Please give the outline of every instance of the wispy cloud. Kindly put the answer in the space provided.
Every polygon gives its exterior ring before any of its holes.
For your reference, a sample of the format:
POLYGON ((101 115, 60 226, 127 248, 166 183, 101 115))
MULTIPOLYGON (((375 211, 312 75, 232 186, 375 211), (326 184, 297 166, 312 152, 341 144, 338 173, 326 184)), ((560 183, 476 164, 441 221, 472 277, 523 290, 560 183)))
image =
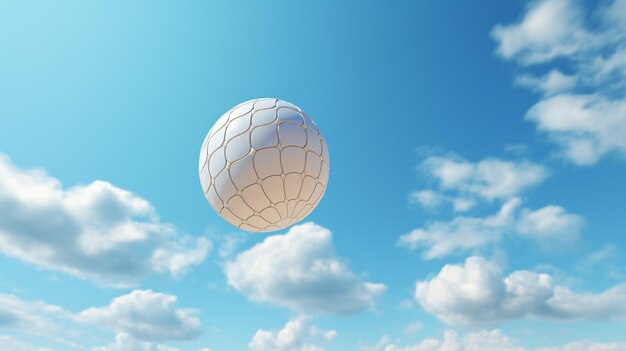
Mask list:
POLYGON ((508 236, 524 237, 543 248, 547 248, 556 244, 572 244, 578 240, 585 223, 583 217, 569 212, 561 206, 551 204, 537 209, 522 207, 524 201, 522 197, 526 192, 542 183, 549 177, 551 172, 544 165, 523 159, 506 159, 489 157, 473 162, 452 153, 440 155, 430 155, 418 165, 418 171, 434 188, 414 192, 409 195, 409 201, 420 204, 424 209, 433 210, 439 208, 442 204, 451 203, 455 216, 449 220, 428 221, 424 226, 415 229, 399 238, 396 244, 414 250, 422 250, 422 258, 427 259, 439 258, 452 254, 471 252, 478 255, 481 249, 495 245, 508 236), (489 215, 459 215, 458 212, 468 212, 479 209, 478 205, 491 206, 495 204, 499 206, 499 211, 489 215))
POLYGON ((542 0, 530 2, 523 17, 516 23, 496 26, 491 33, 498 46, 496 52, 504 59, 516 62, 529 71, 516 78, 516 84, 529 88, 542 94, 541 99, 527 111, 525 118, 536 124, 538 130, 546 134, 559 148, 559 153, 568 160, 578 165, 593 165, 606 155, 615 154, 626 157, 626 44, 626 0, 615 0, 608 5, 597 3, 594 16, 587 16, 597 22, 593 25, 589 24, 581 0, 542 0), (530 66, 542 64, 551 70, 541 76, 536 76, 530 66))
MULTIPOLYGON (((58 306, 41 301, 27 301, 13 295, 0 295, 0 327, 8 329, 18 330, 24 333, 49 339, 61 345, 77 349, 86 349, 77 341, 80 336, 95 331, 92 327, 105 329, 116 333, 116 340, 109 345, 96 349, 101 350, 170 350, 157 342, 177 340, 190 340, 198 336, 201 329, 201 323, 195 310, 175 307, 177 296, 145 290, 135 290, 128 294, 117 297, 110 304, 99 307, 93 307, 74 313, 58 306), (80 330, 80 334, 75 331, 80 330)), ((16 339, 7 339, 6 342, 21 343, 16 339)))
POLYGON ((274 331, 259 329, 253 337, 249 344, 250 351, 322 351, 325 349, 321 345, 331 342, 337 335, 336 330, 324 330, 317 327, 308 325, 308 318, 304 316, 298 316, 288 321, 282 329, 278 331, 274 331))
POLYGON ((486 158, 476 162, 472 162, 452 153, 444 155, 431 155, 419 164, 418 170, 421 175, 435 184, 436 188, 417 191, 410 194, 410 200, 429 209, 434 209, 445 203, 451 203, 455 211, 464 212, 469 210, 480 202, 506 201, 541 183, 551 174, 545 166, 525 160, 513 161, 496 158, 486 158))

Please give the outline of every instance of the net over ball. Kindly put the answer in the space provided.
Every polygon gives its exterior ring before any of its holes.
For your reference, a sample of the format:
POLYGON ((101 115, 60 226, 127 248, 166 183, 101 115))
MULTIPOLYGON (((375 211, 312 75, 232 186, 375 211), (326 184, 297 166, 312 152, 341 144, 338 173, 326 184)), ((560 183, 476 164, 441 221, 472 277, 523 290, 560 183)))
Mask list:
POLYGON ((202 190, 213 209, 224 219, 236 227, 249 231, 260 232, 280 230, 300 221, 314 209, 324 194, 329 177, 329 158, 326 142, 316 125, 306 113, 293 104, 275 98, 262 98, 241 103, 222 115, 208 132, 201 149, 199 161, 199 173, 202 190))

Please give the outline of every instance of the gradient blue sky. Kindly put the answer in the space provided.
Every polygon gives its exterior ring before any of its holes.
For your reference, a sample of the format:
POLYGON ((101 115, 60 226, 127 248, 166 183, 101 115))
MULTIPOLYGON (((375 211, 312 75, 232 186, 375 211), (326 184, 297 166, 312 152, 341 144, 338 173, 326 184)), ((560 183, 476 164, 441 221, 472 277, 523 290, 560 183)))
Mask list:
MULTIPOLYGON (((38 167, 68 188, 103 180, 150 202, 162 222, 174 224, 177 235, 207 238, 213 249, 186 272, 175 276, 152 271, 125 287, 61 270, 25 254, 16 254, 7 238, 0 248, 0 293, 9 301, 21 300, 20 309, 0 299, 0 312, 28 317, 25 323, 0 321, 1 342, 61 350, 90 349, 111 343, 116 335, 133 333, 100 319, 84 323, 81 310, 109 305, 114 298, 147 289, 177 297, 176 308, 192 308, 202 327, 180 338, 144 338, 136 349, 156 350, 157 343, 182 350, 245 350, 258 329, 279 331, 290 319, 338 333, 331 342, 309 332, 308 340, 266 350, 306 350, 307 344, 330 350, 406 350, 428 338, 441 339, 445 329, 469 336, 496 330, 499 336, 523 348, 558 347, 583 340, 595 343, 619 343, 606 350, 626 350, 626 260, 626 217, 624 211, 626 168, 626 1, 541 0, 533 1, 486 1, 316 2, 188 1, 184 2, 2 1, 0 5, 0 151, 13 171, 0 167, 0 208, 20 196, 10 180, 38 167), (306 219, 332 231, 333 255, 361 280, 384 284, 387 290, 359 312, 346 316, 253 301, 229 284, 223 267, 265 239, 267 234, 243 234, 219 218, 208 205, 198 185, 197 167, 199 148, 212 123, 230 107, 255 97, 277 97, 297 104, 316 121, 328 143, 332 162, 328 190, 316 210, 306 219), (415 296, 415 282, 436 282, 446 264, 468 268, 467 257, 483 257, 482 274, 504 277, 517 270, 551 275, 550 297, 566 289, 574 294, 569 303, 597 305, 587 311, 552 311, 547 297, 521 307, 514 312, 497 310, 508 302, 496 292, 471 311, 461 295, 437 307, 415 296), (514 216, 501 224, 485 225, 483 220, 514 199, 522 203, 514 216), (495 239, 479 244, 453 248, 433 258, 425 254, 435 243, 468 242, 487 235, 495 239), (43 304, 59 306, 72 317, 48 316, 28 307, 43 304), (63 326, 74 347, 55 339, 62 333, 45 323, 33 331, 34 318, 63 326), (442 168, 461 164, 462 172, 445 181, 442 168), (473 208, 454 210, 448 203, 460 199, 474 202, 473 208), (233 253, 218 254, 231 237, 239 238, 233 253), (400 238, 418 229, 423 237, 404 243, 400 238), (461 315, 468 323, 451 322, 447 313, 461 315), (416 194, 430 189, 430 202, 416 194), (495 311, 491 321, 479 311, 495 311), (532 212, 552 205, 553 211, 532 212)), ((0 233, 17 242, 29 229, 25 221, 15 224, 7 209, 0 213, 0 233)), ((481 291, 496 283, 468 276, 465 284, 481 291)), ((36 202, 37 194, 28 194, 23 207, 36 202)), ((64 232, 55 232, 52 240, 62 240, 64 232)), ((432 288, 433 299, 445 293, 432 288)))

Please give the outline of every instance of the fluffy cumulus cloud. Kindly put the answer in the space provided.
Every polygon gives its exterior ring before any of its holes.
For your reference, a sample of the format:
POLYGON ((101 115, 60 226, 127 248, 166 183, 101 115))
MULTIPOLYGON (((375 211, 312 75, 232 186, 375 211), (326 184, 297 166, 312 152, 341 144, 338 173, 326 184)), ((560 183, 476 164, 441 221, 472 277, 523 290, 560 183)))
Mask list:
POLYGON ((385 285, 363 281, 335 256, 332 244, 332 233, 327 229, 310 222, 300 225, 293 226, 286 234, 267 237, 264 241, 241 253, 235 259, 224 265, 229 285, 246 295, 250 300, 284 306, 299 311, 324 312, 344 315, 354 313, 374 305, 374 299, 385 291, 385 285))
POLYGON ((161 344, 157 344, 134 339, 127 334, 123 333, 118 333, 116 336, 114 341, 105 346, 96 347, 91 350, 94 351, 180 351, 179 349, 166 346, 161 344))
POLYGON ((492 33, 498 45, 497 52, 503 59, 516 61, 524 66, 541 63, 550 67, 550 71, 540 77, 527 72, 516 79, 516 84, 527 87, 542 94, 541 99, 527 111, 526 119, 536 124, 538 130, 559 146, 559 152, 565 158, 578 165, 593 165, 606 155, 614 154, 626 156, 626 17, 626 0, 618 0, 594 3, 593 16, 586 16, 582 1, 572 0, 543 0, 530 2, 524 16, 517 23, 496 26, 492 33), (597 22, 593 27, 588 24, 586 18, 594 18, 597 22))
MULTIPOLYGON (((94 331, 90 327, 100 328, 116 332, 116 338, 114 342, 93 350, 132 350, 159 351, 176 350, 160 344, 157 342, 171 340, 187 340, 195 338, 200 332, 201 324, 194 310, 175 307, 176 296, 158 293, 148 290, 136 290, 128 294, 115 298, 109 305, 89 308, 77 313, 70 312, 60 307, 40 301, 27 301, 12 295, 0 295, 0 328, 12 329, 20 332, 46 338, 66 347, 85 349, 74 340, 81 336, 72 331, 80 329, 82 334, 94 331)), ((12 339, 5 342, 19 342, 12 339)))
POLYGON ((291 320, 280 330, 276 332, 261 329, 256 332, 249 344, 250 351, 322 351, 325 349, 321 345, 331 342, 336 337, 337 332, 333 330, 323 330, 313 326, 309 326, 306 317, 300 316, 291 320))
POLYGON ((179 340, 193 339, 200 333, 200 321, 195 315, 195 311, 190 309, 180 309, 175 307, 176 296, 172 295, 154 292, 150 290, 136 290, 128 294, 115 298, 109 305, 102 307, 92 307, 81 312, 75 317, 80 321, 104 326, 117 332, 126 334, 136 339, 148 341, 179 340))
POLYGON ((491 202, 495 200, 506 200, 519 195, 524 191, 543 182, 548 177, 549 172, 544 166, 528 161, 511 161, 495 158, 487 158, 474 163, 453 154, 442 156, 430 156, 423 161, 418 168, 421 174, 430 180, 434 181, 438 187, 437 191, 431 189, 414 192, 410 196, 410 200, 419 204, 426 208, 435 208, 446 202, 451 203, 456 211, 462 212, 470 209, 479 201, 491 202))
POLYGON ((66 189, 62 187, 61 183, 41 170, 22 170, 11 163, 7 156, 0 154, 0 253, 50 270, 59 271, 113 285, 127 285, 132 284, 149 272, 166 272, 176 276, 184 273, 192 266, 205 260, 211 246, 210 242, 203 238, 196 238, 179 233, 174 226, 160 221, 150 203, 130 192, 103 181, 99 181, 66 189))
POLYGON ((451 254, 476 250, 498 242, 506 235, 513 235, 529 238, 543 247, 547 247, 555 243, 570 243, 577 240, 585 222, 581 216, 567 212, 563 207, 551 205, 535 210, 527 208, 521 208, 522 201, 518 198, 514 198, 505 202, 496 214, 483 217, 458 216, 449 221, 437 221, 429 223, 424 227, 416 229, 400 237, 397 244, 413 250, 422 250, 422 258, 427 259, 439 258, 451 254))
POLYGON ((481 257, 469 257, 463 265, 448 264, 433 278, 417 282, 415 288, 415 298, 424 309, 449 325, 468 326, 484 325, 506 320, 525 318, 568 320, 626 320, 626 284, 622 284, 598 293, 576 292, 565 286, 556 284, 550 275, 523 270, 513 272, 506 276, 502 275, 500 269, 494 264, 481 257))
POLYGON ((517 343, 499 330, 486 330, 478 332, 469 333, 462 336, 456 332, 451 330, 447 330, 441 339, 433 338, 427 338, 417 344, 402 347, 390 341, 388 337, 382 337, 376 346, 370 348, 370 351, 626 351, 626 343, 596 343, 589 341, 581 341, 567 344, 560 347, 554 347, 535 349, 530 349, 522 347, 517 343))

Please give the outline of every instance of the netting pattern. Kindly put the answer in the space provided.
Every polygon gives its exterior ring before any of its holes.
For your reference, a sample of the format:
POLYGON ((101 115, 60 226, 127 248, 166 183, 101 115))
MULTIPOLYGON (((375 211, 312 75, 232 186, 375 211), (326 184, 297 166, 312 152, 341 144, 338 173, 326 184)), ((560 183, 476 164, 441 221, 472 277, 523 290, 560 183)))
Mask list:
POLYGON ((318 128, 308 115, 294 105, 278 99, 265 98, 247 101, 234 107, 219 118, 208 133, 202 145, 199 161, 199 172, 202 189, 209 203, 220 216, 233 225, 245 230, 259 232, 280 230, 300 221, 313 210, 325 192, 329 174, 329 157, 326 143, 318 128))

